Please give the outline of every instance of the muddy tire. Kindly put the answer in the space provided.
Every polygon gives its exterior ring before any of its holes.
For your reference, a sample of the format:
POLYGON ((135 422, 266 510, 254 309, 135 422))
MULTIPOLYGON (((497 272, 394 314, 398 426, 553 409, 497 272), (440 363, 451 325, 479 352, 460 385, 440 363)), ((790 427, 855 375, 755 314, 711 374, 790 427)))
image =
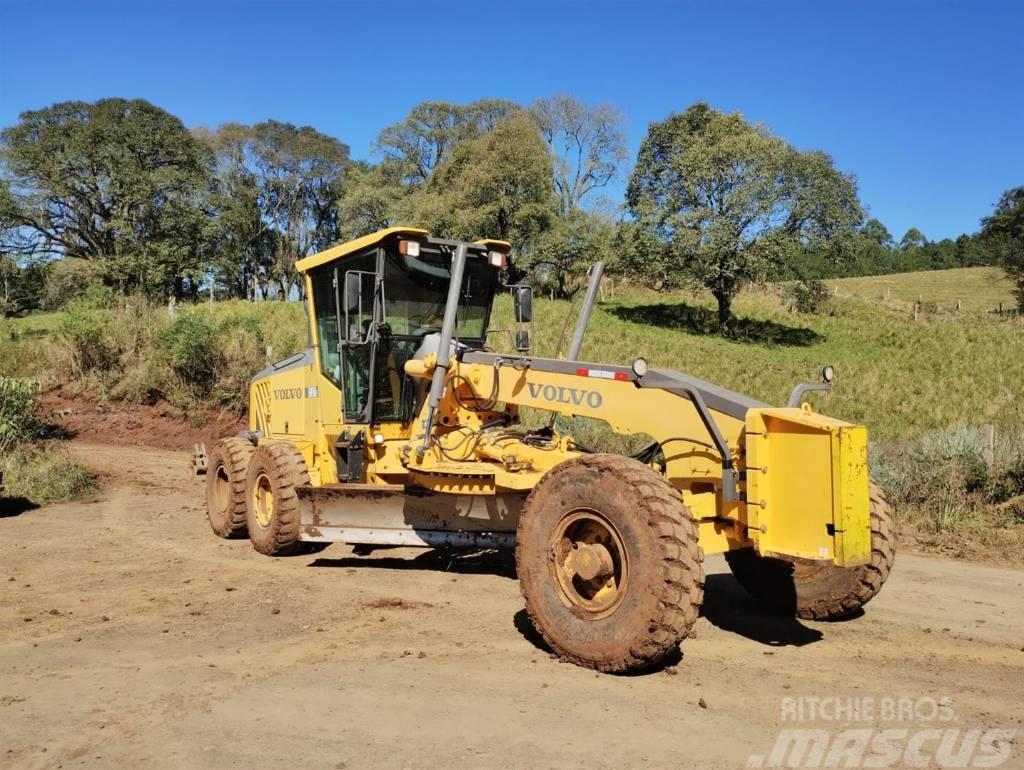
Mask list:
POLYGON ((253 547, 259 552, 271 556, 282 556, 311 552, 300 539, 299 503, 295 488, 309 484, 309 476, 302 454, 292 445, 281 441, 259 446, 249 464, 246 481, 246 524, 253 547))
POLYGON ((839 620, 854 614, 877 594, 887 579, 894 563, 896 542, 891 508, 882 491, 872 482, 870 486, 870 511, 872 554, 870 564, 853 568, 792 563, 785 560, 761 556, 751 549, 726 552, 726 560, 738 582, 758 601, 781 612, 810 620, 839 620))
POLYGON ((519 521, 516 551, 517 571, 529 618, 548 646, 563 659, 605 672, 626 672, 655 666, 676 649, 696 622, 703 597, 704 573, 697 527, 679 493, 662 476, 635 460, 615 455, 592 454, 562 463, 547 473, 530 494, 519 521))
POLYGON ((206 496, 209 521, 212 529, 219 537, 227 538, 243 537, 246 533, 246 483, 248 464, 256 448, 247 438, 230 437, 218 441, 210 452, 206 477, 206 496))

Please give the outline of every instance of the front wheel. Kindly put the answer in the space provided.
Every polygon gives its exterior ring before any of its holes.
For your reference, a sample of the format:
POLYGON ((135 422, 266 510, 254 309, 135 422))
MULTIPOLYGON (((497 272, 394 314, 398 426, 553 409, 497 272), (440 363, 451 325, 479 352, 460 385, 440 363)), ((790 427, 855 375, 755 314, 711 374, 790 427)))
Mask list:
POLYGON ((306 551, 300 537, 299 503, 296 488, 309 484, 309 475, 301 452, 292 445, 282 441, 259 446, 249 463, 246 484, 246 522, 252 546, 261 553, 272 556, 290 555, 306 551))
POLYGON ((891 508, 880 488, 872 482, 870 486, 870 514, 872 554, 870 564, 852 568, 795 563, 780 559, 762 556, 749 548, 725 553, 725 558, 738 582, 756 599, 776 610, 810 620, 839 620, 854 614, 877 594, 889 576, 895 557, 895 534, 891 508))
POLYGON ((650 468, 632 459, 608 454, 592 454, 565 462, 549 471, 530 494, 520 518, 516 550, 517 570, 528 613, 535 628, 555 653, 573 663, 607 672, 624 672, 654 666, 672 652, 689 633, 698 616, 703 594, 703 554, 698 544, 697 527, 677 490, 650 468))

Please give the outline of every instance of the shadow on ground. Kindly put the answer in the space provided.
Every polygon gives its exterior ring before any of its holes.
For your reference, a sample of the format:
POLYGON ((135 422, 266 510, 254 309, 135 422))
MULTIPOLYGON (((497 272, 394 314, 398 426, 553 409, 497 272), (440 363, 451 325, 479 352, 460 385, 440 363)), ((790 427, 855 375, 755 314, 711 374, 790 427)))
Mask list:
POLYGON ((28 511, 37 509, 41 506, 27 498, 18 496, 20 497, 0 497, 0 518, 17 516, 28 511))
POLYGON ((792 646, 802 646, 819 641, 823 636, 821 632, 803 625, 796 617, 763 607, 754 601, 731 574, 711 574, 706 577, 704 601, 701 613, 707 620, 720 629, 743 636, 761 644, 775 647, 792 646))
MULTIPOLYGON (((822 640, 823 634, 819 631, 805 626, 794 616, 762 607, 752 599, 731 574, 712 574, 707 576, 701 615, 718 628, 770 647, 802 646, 822 640)), ((491 574, 512 580, 516 579, 515 561, 512 552, 496 550, 461 551, 455 550, 425 550, 412 559, 385 555, 392 547, 357 547, 352 554, 333 558, 326 552, 312 561, 309 567, 324 568, 426 570, 463 574, 491 574)), ((554 654, 533 625, 526 611, 522 608, 513 617, 513 626, 529 643, 545 654, 554 654)), ((680 664, 683 654, 676 649, 656 667, 642 673, 661 670, 680 664)))
MULTIPOLYGON (((621 319, 629 322, 685 332, 696 335, 719 336, 717 312, 709 308, 681 303, 610 307, 609 312, 621 319)), ((734 318, 731 323, 731 339, 740 342, 805 347, 824 341, 824 337, 811 329, 803 327, 790 327, 773 321, 744 318, 734 318)))
POLYGON ((496 550, 459 551, 455 550, 427 549, 413 559, 378 555, 392 549, 386 547, 354 548, 351 556, 347 555, 339 558, 331 558, 329 551, 315 559, 309 566, 316 567, 371 569, 427 570, 463 574, 491 574, 510 579, 516 578, 514 557, 512 553, 496 550))
MULTIPOLYGON (((531 644, 543 653, 553 657, 559 657, 551 649, 534 626, 526 610, 522 609, 515 613, 513 617, 513 624, 516 630, 531 644)), ((655 666, 637 671, 623 672, 621 676, 640 676, 659 672, 680 664, 683 659, 683 654, 680 648, 676 647, 658 662, 655 666)))

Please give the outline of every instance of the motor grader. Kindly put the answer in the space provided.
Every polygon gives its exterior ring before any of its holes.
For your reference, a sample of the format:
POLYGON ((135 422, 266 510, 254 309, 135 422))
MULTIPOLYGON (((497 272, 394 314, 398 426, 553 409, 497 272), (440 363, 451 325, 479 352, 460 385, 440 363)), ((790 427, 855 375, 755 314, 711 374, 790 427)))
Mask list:
POLYGON ((257 551, 272 556, 309 553, 336 541, 358 546, 514 548, 518 576, 530 620, 552 650, 569 661, 611 673, 656 666, 689 634, 699 614, 704 588, 703 554, 722 552, 738 580, 756 599, 804 618, 835 619, 855 613, 881 589, 895 557, 891 513, 881 492, 868 477, 866 429, 818 414, 802 398, 807 391, 830 388, 830 368, 823 383, 797 385, 786 407, 774 407, 677 371, 651 369, 641 357, 628 366, 577 361, 601 271, 595 264, 566 358, 531 356, 532 291, 526 285, 502 286, 511 247, 502 241, 455 242, 434 237, 424 229, 389 228, 301 260, 308 317, 308 349, 258 372, 250 384, 249 431, 217 442, 206 458, 209 523, 220 537, 248 536, 257 551), (618 434, 647 434, 651 444, 632 456, 592 452, 568 434, 552 429, 557 415, 601 420, 618 434), (513 294, 515 329, 491 330, 492 300, 505 290, 513 294), (516 353, 495 352, 490 346, 505 333, 516 353))

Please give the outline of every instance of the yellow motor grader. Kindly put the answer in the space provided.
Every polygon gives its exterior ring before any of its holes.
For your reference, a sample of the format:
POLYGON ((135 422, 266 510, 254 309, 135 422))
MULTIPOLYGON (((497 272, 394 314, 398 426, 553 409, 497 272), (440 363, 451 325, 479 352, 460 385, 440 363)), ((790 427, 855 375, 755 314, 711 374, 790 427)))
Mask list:
POLYGON ((797 385, 787 407, 774 407, 677 371, 650 369, 642 357, 627 366, 577 361, 602 270, 595 264, 566 359, 530 356, 531 288, 500 284, 511 248, 502 241, 457 242, 436 238, 423 229, 388 228, 301 260, 308 310, 308 349, 265 368, 250 381, 249 432, 217 442, 206 458, 209 521, 220 537, 248 535, 255 549, 270 556, 311 552, 336 541, 361 546, 512 548, 529 618, 552 650, 567 660, 603 671, 622 672, 656 665, 690 633, 703 600, 703 554, 722 552, 740 583, 757 599, 804 618, 835 619, 854 613, 880 590, 894 559, 890 506, 868 476, 866 429, 817 414, 801 399, 808 390, 828 389, 831 382, 797 385), (648 434, 652 443, 633 456, 591 452, 572 437, 551 429, 556 415, 602 420, 619 434, 648 434), (517 353, 496 352, 488 346, 493 299, 505 290, 512 291, 516 328, 507 330, 517 353), (531 430, 519 420, 522 407, 552 413, 551 422, 531 430))

